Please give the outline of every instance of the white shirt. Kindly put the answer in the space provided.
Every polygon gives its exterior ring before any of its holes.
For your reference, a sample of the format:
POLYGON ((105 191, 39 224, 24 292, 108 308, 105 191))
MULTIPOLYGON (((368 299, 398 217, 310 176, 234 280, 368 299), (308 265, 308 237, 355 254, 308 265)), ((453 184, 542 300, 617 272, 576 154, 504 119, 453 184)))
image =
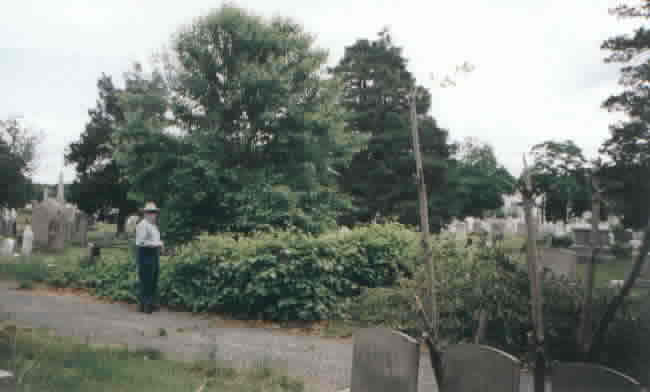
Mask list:
POLYGON ((136 246, 143 247, 159 247, 163 245, 162 241, 160 239, 160 232, 156 226, 150 223, 144 218, 136 227, 136 246))

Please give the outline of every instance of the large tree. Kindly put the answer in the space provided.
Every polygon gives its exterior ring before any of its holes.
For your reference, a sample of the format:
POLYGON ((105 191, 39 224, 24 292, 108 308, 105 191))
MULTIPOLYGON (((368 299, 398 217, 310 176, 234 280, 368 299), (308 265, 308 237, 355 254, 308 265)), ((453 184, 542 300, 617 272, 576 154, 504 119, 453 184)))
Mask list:
POLYGON ((65 156, 66 164, 74 164, 77 173, 77 177, 70 189, 69 199, 77 204, 80 208, 89 214, 114 208, 119 209, 117 229, 118 233, 124 232, 125 218, 136 210, 137 204, 128 198, 129 185, 124 179, 120 170, 113 156, 115 149, 114 137, 116 130, 125 122, 125 116, 119 102, 119 89, 114 86, 111 77, 103 74, 96 83, 100 94, 95 107, 88 112, 90 118, 79 141, 70 144, 65 156))
POLYGON ((493 149, 490 145, 468 137, 463 143, 455 146, 455 153, 450 162, 448 187, 445 193, 445 204, 450 213, 459 218, 470 217, 481 217, 488 212, 494 212, 503 206, 503 195, 514 193, 516 179, 497 160, 493 149))
POLYGON ((570 140, 560 141, 550 140, 536 145, 531 149, 534 157, 533 181, 539 193, 544 194, 544 211, 546 219, 552 221, 563 221, 567 223, 570 217, 580 216, 586 211, 590 209, 590 188, 587 168, 587 162, 580 147, 570 140))
POLYGON ((338 80, 326 78, 321 72, 326 60, 326 52, 313 47, 314 39, 293 21, 279 18, 266 20, 234 7, 224 6, 198 19, 178 32, 172 43, 172 51, 162 56, 162 71, 146 76, 130 78, 137 83, 144 82, 145 90, 124 95, 127 120, 120 133, 121 149, 117 155, 131 185, 134 197, 153 198, 165 206, 160 221, 179 239, 187 239, 202 231, 232 230, 246 232, 268 226, 284 227, 295 226, 308 231, 319 231, 324 223, 332 223, 345 206, 332 178, 336 167, 349 158, 358 138, 344 133, 343 113, 337 101, 340 95, 338 80))
MULTIPOLYGON (((407 69, 407 63, 400 48, 393 43, 390 33, 384 29, 376 40, 361 39, 345 49, 345 55, 338 65, 332 69, 333 74, 342 79, 344 86, 343 104, 349 113, 348 122, 348 132, 371 135, 367 147, 357 153, 348 167, 342 168, 341 184, 344 190, 354 196, 357 208, 353 215, 347 217, 346 222, 367 221, 379 215, 385 217, 397 217, 402 223, 417 224, 417 191, 414 179, 415 167, 410 137, 409 104, 408 97, 415 85, 415 79, 407 69)), ((447 143, 447 132, 439 128, 433 118, 427 114, 430 106, 431 97, 428 91, 418 85, 416 103, 425 180, 429 195, 429 211, 431 228, 436 231, 450 217, 434 191, 445 186, 449 147, 447 143)))
MULTIPOLYGON (((613 164, 604 171, 608 178, 615 180, 618 186, 610 188, 610 195, 624 216, 624 223, 628 226, 639 228, 644 226, 650 215, 650 207, 647 202, 650 191, 650 112, 650 58, 646 55, 650 49, 650 31, 645 24, 630 34, 616 36, 604 42, 602 48, 611 52, 605 62, 623 64, 620 81, 623 91, 608 98, 603 105, 606 109, 627 114, 627 119, 610 126, 611 135, 600 151, 610 157, 613 164)), ((637 6, 629 6, 623 5, 611 11, 619 17, 647 20, 650 16, 650 4, 646 2, 637 6)))
POLYGON ((16 208, 21 207, 33 199, 33 188, 30 178, 36 166, 36 149, 43 135, 24 125, 19 117, 10 117, 6 120, 0 120, 0 206, 16 208))

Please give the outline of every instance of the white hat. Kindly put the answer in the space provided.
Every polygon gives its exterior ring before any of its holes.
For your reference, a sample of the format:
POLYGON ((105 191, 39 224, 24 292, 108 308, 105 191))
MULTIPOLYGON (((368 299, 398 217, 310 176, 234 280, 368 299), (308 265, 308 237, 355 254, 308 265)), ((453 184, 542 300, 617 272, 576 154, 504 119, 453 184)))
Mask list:
POLYGON ((156 206, 154 202, 147 202, 144 208, 143 209, 144 212, 158 212, 160 211, 156 206))

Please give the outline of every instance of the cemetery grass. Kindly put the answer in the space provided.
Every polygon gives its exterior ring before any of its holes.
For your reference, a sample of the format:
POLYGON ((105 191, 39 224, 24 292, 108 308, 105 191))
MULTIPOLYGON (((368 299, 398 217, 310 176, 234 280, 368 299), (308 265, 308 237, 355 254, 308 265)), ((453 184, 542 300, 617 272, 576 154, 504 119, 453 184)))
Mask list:
MULTIPOLYGON (((57 271, 70 270, 77 270, 87 255, 87 249, 78 247, 67 247, 60 253, 37 251, 29 256, 7 257, 0 257, 0 279, 16 281, 23 288, 29 288, 39 284, 45 284, 54 276, 57 271)), ((115 248, 106 248, 102 250, 103 255, 110 256, 119 256, 128 257, 127 250, 115 248)))
MULTIPOLYGON (((607 287, 610 280, 625 280, 634 263, 634 259, 631 257, 623 257, 598 263, 596 266, 596 272, 595 283, 596 287, 607 287)), ((580 279, 584 279, 586 271, 586 264, 578 264, 577 269, 578 276, 580 279)))
POLYGON ((88 345, 70 338, 53 337, 46 329, 17 328, 10 324, 0 325, 0 368, 12 371, 18 381, 19 391, 82 392, 90 391, 155 392, 178 391, 233 392, 265 391, 272 392, 299 392, 304 390, 303 383, 262 365, 246 370, 238 370, 220 366, 214 361, 202 361, 190 363, 178 362, 164 359, 159 352, 152 350, 129 351, 120 345, 88 345))

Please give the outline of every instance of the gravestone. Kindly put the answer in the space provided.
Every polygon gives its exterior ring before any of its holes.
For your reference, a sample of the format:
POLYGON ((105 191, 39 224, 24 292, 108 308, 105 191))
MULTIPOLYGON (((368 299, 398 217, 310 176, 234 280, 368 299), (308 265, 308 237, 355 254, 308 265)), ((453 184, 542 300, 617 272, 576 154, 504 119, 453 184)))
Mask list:
POLYGON ((6 256, 4 257, 13 256, 15 248, 15 240, 12 238, 6 238, 0 242, 0 256, 6 256))
POLYGON ((491 232, 494 240, 499 241, 503 240, 505 238, 506 228, 506 223, 502 221, 496 221, 498 222, 493 222, 491 225, 491 232))
POLYGON ((521 222, 517 224, 517 227, 516 232, 518 236, 525 237, 527 236, 527 228, 525 223, 524 223, 521 222))
POLYGON ((60 210, 60 206, 53 199, 48 199, 43 202, 35 205, 32 211, 32 217, 31 222, 34 235, 34 247, 39 248, 50 248, 50 238, 49 233, 50 227, 50 223, 56 216, 60 210))
POLYGON ((75 234, 73 240, 78 243, 82 247, 86 247, 88 238, 88 218, 86 214, 82 212, 76 214, 75 219, 74 230, 75 234))
POLYGON ((441 390, 448 392, 519 392, 520 382, 520 361, 506 353, 488 346, 469 344, 459 344, 448 348, 443 354, 443 384, 441 390))
POLYGON ((24 230, 22 242, 22 254, 23 256, 27 256, 31 255, 33 248, 33 243, 34 235, 30 225, 26 225, 24 230))
POLYGON ((0 370, 0 392, 15 392, 17 391, 15 379, 13 373, 4 370, 0 370))
POLYGON ((57 215, 50 221, 48 231, 48 243, 49 249, 56 250, 63 250, 65 246, 65 223, 64 219, 63 214, 59 211, 57 215))
POLYGON ((577 279, 577 271, 578 255, 573 251, 567 249, 555 248, 540 248, 540 265, 551 270, 555 275, 564 277, 573 280, 577 279))
POLYGON ((66 206, 63 210, 63 224, 65 241, 72 241, 75 236, 75 216, 76 214, 74 209, 66 206))
POLYGON ((362 330, 356 333, 354 339, 353 357, 350 392, 417 392, 418 382, 420 351, 419 344, 412 338, 399 332, 384 328, 372 328, 362 330))
POLYGON ((560 363, 551 370, 551 379, 553 392, 641 392, 641 385, 635 380, 623 374, 612 369, 596 365, 581 363, 560 363))
POLYGON ((15 237, 18 233, 17 232, 17 220, 18 216, 17 212, 15 208, 12 208, 11 212, 10 213, 10 225, 11 235, 15 237))

